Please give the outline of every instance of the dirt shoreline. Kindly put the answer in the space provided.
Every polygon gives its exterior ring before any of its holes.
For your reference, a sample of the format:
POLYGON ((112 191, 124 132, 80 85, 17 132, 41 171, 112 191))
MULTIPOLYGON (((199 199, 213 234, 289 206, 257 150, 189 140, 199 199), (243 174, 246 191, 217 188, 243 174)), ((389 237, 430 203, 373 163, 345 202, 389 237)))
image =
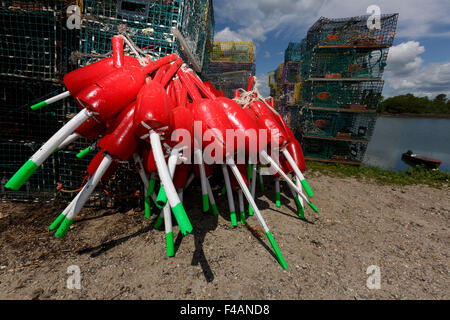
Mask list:
POLYGON ((284 192, 281 208, 275 208, 273 190, 267 180, 265 194, 257 193, 259 206, 289 266, 284 272, 274 257, 266 238, 259 233, 256 217, 247 218, 248 226, 231 227, 225 196, 217 196, 221 217, 201 213, 198 187, 185 194, 185 199, 198 199, 185 205, 194 227, 194 233, 182 238, 178 234, 178 226, 174 230, 176 254, 174 258, 166 258, 164 231, 152 229, 153 215, 150 221, 143 219, 143 213, 132 210, 103 210, 83 209, 82 214, 64 239, 57 239, 46 229, 66 204, 29 204, 5 202, 0 203, 0 299, 450 299, 449 259, 450 249, 449 217, 450 211, 450 190, 419 185, 413 186, 390 186, 349 178, 338 178, 321 175, 309 178, 316 195, 313 199, 320 212, 317 216, 307 207, 306 214, 307 221, 300 221, 294 212, 295 204, 288 192, 284 192), (67 268, 72 265, 80 266, 81 273, 81 290, 66 289, 67 268), (379 265, 381 273, 381 290, 367 289, 367 268, 372 265, 379 265))

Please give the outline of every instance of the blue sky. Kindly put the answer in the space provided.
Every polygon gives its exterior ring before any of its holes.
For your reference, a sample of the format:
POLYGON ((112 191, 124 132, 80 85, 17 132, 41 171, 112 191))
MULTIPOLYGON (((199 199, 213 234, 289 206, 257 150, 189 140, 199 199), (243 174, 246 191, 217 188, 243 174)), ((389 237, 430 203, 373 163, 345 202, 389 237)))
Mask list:
POLYGON ((450 94, 450 1, 446 0, 214 0, 215 19, 216 23, 215 32, 215 40, 254 41, 256 48, 256 75, 262 83, 261 90, 263 94, 268 95, 267 77, 284 58, 284 52, 289 42, 298 42, 305 37, 307 30, 319 17, 340 18, 367 14, 367 8, 371 5, 378 5, 383 13, 399 13, 399 18, 396 38, 388 57, 388 64, 384 76, 385 84, 383 95, 389 96, 411 92, 420 96, 426 95, 431 96, 441 93, 450 94))

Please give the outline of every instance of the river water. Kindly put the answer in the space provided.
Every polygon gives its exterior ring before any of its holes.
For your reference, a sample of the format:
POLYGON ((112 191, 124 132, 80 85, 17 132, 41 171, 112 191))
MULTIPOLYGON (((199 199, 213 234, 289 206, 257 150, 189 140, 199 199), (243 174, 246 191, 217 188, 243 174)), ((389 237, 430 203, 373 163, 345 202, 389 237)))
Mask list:
POLYGON ((438 159, 442 161, 440 168, 443 171, 450 171, 450 119, 418 118, 384 117, 378 117, 374 132, 365 155, 364 164, 398 171, 402 171, 410 167, 401 160, 401 155, 408 150, 410 150, 421 155, 438 159))

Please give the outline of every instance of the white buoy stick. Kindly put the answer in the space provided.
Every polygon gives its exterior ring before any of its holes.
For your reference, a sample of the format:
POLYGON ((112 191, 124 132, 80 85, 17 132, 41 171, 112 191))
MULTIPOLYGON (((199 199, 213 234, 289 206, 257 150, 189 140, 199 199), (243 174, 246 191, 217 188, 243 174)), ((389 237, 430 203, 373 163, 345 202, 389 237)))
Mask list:
POLYGON ((275 252, 276 255, 281 266, 285 269, 288 267, 271 233, 260 212, 248 188, 232 158, 228 158, 227 161, 228 166, 230 167, 238 182, 247 200, 253 208, 254 212, 270 243, 275 252))
POLYGON ((59 228, 55 234, 56 237, 63 237, 67 232, 78 214, 92 193, 106 171, 112 163, 112 157, 106 153, 102 161, 95 172, 77 196, 75 203, 71 207, 64 220, 59 228))
POLYGON ((227 167, 223 163, 222 168, 223 174, 225 182, 227 196, 229 207, 230 216, 231 222, 233 226, 237 226, 237 219, 236 215, 235 206, 233 195, 233 191, 231 187, 231 184, 229 175, 227 167))
POLYGON ((4 187, 14 190, 18 190, 29 178, 37 169, 55 150, 66 138, 74 132, 79 125, 89 118, 90 114, 85 108, 60 129, 45 143, 40 148, 14 175, 7 183, 4 187))
POLYGON ((208 197, 207 180, 205 169, 202 156, 202 153, 200 149, 195 149, 194 151, 194 155, 199 166, 201 184, 202 194, 202 196, 203 212, 207 212, 209 209, 209 201, 208 197))
POLYGON ((315 196, 311 189, 305 178, 292 157, 286 148, 285 147, 282 151, 283 154, 287 160, 294 171, 294 172, 298 178, 305 189, 306 192, 309 197, 315 196))
POLYGON ((155 131, 150 131, 149 134, 154 157, 161 183, 167 195, 168 202, 173 212, 182 233, 184 235, 192 231, 192 226, 189 220, 182 204, 179 198, 172 181, 164 156, 161 144, 160 137, 155 131))
POLYGON ((58 101, 62 100, 70 96, 71 95, 69 91, 66 91, 62 93, 48 99, 40 102, 31 106, 30 108, 33 110, 37 110, 54 103, 58 101))

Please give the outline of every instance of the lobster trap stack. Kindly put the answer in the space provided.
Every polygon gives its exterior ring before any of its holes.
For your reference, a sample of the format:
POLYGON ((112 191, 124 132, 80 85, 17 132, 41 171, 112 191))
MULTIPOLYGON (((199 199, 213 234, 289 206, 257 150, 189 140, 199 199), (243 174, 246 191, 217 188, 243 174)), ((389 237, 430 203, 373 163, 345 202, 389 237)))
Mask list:
POLYGON ((269 81, 270 92, 270 96, 274 98, 274 102, 277 107, 279 112, 282 111, 280 109, 282 105, 281 98, 282 100, 283 91, 283 87, 281 82, 283 71, 284 65, 284 61, 277 66, 277 67, 274 72, 270 73, 269 76, 268 83, 269 81))
POLYGON ((382 76, 385 68, 389 49, 392 45, 396 31, 398 14, 385 14, 380 17, 380 28, 368 29, 369 16, 364 16, 340 19, 329 19, 322 17, 309 29, 306 38, 301 41, 301 70, 303 106, 299 134, 302 139, 306 158, 313 160, 354 164, 361 164, 376 123, 376 109, 382 98, 383 81, 382 76))
MULTIPOLYGON (((68 121, 76 107, 71 99, 56 103, 51 109, 44 111, 30 111, 30 105, 64 91, 62 81, 63 75, 77 67, 77 63, 70 59, 71 52, 79 47, 79 30, 69 30, 66 25, 66 11, 69 4, 65 1, 45 0, 35 2, 14 0, 16 1, 2 1, 0 8, 0 19, 2 26, 0 33, 2 45, 0 49, 0 82, 2 102, 0 108, 1 133, 0 138, 0 160, 1 198, 25 201, 36 200, 46 201, 67 195, 57 191, 57 184, 63 185, 70 189, 82 181, 77 181, 89 159, 73 162, 76 152, 69 150, 54 154, 48 163, 18 191, 5 190, 6 179, 15 171, 18 166, 39 148, 41 144, 51 136, 52 132, 68 121)), ((85 147, 82 140, 76 144, 80 148, 85 147)))
POLYGON ((302 92, 301 90, 302 86, 300 73, 301 73, 301 43, 290 42, 285 52, 284 62, 278 66, 273 75, 275 81, 269 80, 269 85, 272 88, 271 93, 280 107, 280 111, 288 125, 292 128, 297 128, 299 119, 298 112, 301 101, 302 92))
MULTIPOLYGON (((29 1, 21 0, 7 0, 0 3, 0 19, 2 26, 0 33, 2 44, 0 48, 0 81, 2 102, 0 106, 1 133, 0 138, 0 182, 2 199, 25 201, 50 201, 56 199, 70 199, 81 186, 86 175, 85 169, 93 157, 89 155, 82 159, 76 157, 79 151, 93 146, 84 139, 79 139, 68 148, 54 153, 49 159, 19 191, 9 190, 4 187, 8 177, 48 139, 52 133, 69 121, 80 110, 72 97, 61 100, 42 110, 30 110, 31 105, 64 92, 63 76, 72 70, 111 55, 111 36, 124 33, 139 47, 156 58, 175 52, 183 56, 186 50, 181 50, 179 39, 173 35, 172 28, 176 28, 184 39, 186 48, 192 55, 184 60, 189 64, 193 59, 201 70, 206 70, 213 44, 214 28, 214 14, 212 0, 185 1, 181 0, 106 0, 102 1, 50 0, 29 1), (69 20, 79 17, 79 24, 70 26, 69 20), (69 7, 78 5, 78 17, 69 7)), ((134 195, 140 180, 134 169, 127 163, 120 163, 120 173, 105 186, 100 185, 91 197, 88 205, 114 206, 119 198, 124 201, 141 202, 140 198, 134 195), (132 183, 134 178, 138 183, 132 183)))
POLYGON ((112 50, 110 40, 113 35, 120 33, 127 34, 137 47, 142 48, 145 53, 160 57, 176 52, 184 56, 178 38, 172 33, 172 28, 177 28, 184 40, 188 51, 192 54, 190 58, 201 68, 207 67, 207 62, 212 46, 214 31, 214 14, 212 0, 156 0, 152 1, 144 0, 106 0, 102 1, 86 0, 83 8, 80 51, 83 58, 80 62, 82 66, 99 59, 98 55, 104 55, 112 50))
POLYGON ((232 98, 236 89, 245 88, 248 82, 250 77, 255 75, 256 68, 255 61, 254 45, 253 42, 216 41, 214 43, 208 68, 208 79, 220 90, 222 90, 227 97, 232 98))

